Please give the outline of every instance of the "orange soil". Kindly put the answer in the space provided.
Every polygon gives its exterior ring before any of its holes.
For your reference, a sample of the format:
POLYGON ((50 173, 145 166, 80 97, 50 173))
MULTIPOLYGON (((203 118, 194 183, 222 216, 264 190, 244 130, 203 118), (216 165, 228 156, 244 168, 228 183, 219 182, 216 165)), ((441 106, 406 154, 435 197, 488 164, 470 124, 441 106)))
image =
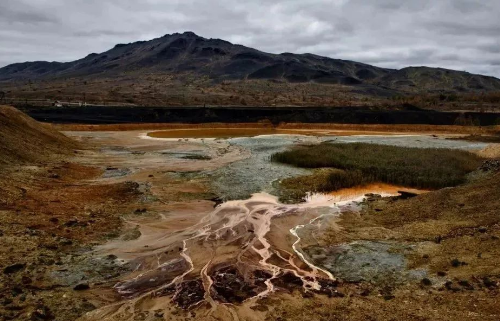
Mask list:
POLYGON ((437 125, 391 125, 369 124, 345 124, 323 123, 312 124, 300 123, 284 123, 274 126, 268 122, 263 122, 259 123, 214 123, 192 124, 174 123, 170 124, 162 123, 119 124, 99 125, 71 124, 59 124, 51 125, 56 129, 62 131, 118 131, 141 130, 157 130, 180 129, 199 129, 222 128, 252 128, 284 130, 321 130, 359 132, 378 132, 385 133, 389 132, 398 133, 414 133, 469 134, 494 134, 500 132, 500 126, 481 127, 473 126, 437 125))

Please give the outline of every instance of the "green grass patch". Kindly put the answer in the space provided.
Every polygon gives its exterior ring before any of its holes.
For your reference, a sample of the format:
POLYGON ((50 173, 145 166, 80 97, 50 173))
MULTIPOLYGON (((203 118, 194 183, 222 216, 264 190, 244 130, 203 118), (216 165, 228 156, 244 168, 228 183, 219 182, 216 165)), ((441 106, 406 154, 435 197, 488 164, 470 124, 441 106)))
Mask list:
POLYGON ((312 175, 284 180, 282 184, 287 188, 292 188, 294 184, 301 185, 300 190, 304 188, 312 188, 308 191, 325 192, 378 182, 424 189, 436 189, 458 185, 466 182, 466 175, 479 167, 484 159, 476 155, 466 151, 450 149, 416 148, 401 147, 361 143, 345 144, 338 144, 324 143, 319 145, 298 147, 291 150, 271 155, 271 161, 307 168, 328 168, 336 170, 318 171, 312 175))

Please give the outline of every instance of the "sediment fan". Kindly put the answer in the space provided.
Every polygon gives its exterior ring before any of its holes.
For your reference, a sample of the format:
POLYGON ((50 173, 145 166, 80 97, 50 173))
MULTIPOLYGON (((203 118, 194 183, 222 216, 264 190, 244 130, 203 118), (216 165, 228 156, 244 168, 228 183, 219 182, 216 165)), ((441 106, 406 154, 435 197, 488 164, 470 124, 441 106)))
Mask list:
POLYGON ((137 250, 142 252, 133 263, 140 270, 128 280, 119 283, 115 287, 125 300, 89 313, 85 318, 93 320, 122 314, 148 298, 171 296, 175 303, 185 309, 207 303, 212 312, 218 308, 231 309, 231 304, 241 304, 250 306, 279 289, 301 288, 304 292, 313 291, 331 295, 335 293, 335 277, 328 271, 314 265, 301 248, 301 235, 308 237, 321 229, 322 225, 345 211, 357 211, 359 202, 365 196, 354 196, 346 200, 324 195, 312 195, 302 204, 287 205, 279 203, 276 197, 262 193, 244 201, 231 201, 223 203, 196 225, 181 232, 172 234, 150 243, 145 251, 142 243, 137 244, 137 250), (288 228, 289 233, 281 233, 288 228))

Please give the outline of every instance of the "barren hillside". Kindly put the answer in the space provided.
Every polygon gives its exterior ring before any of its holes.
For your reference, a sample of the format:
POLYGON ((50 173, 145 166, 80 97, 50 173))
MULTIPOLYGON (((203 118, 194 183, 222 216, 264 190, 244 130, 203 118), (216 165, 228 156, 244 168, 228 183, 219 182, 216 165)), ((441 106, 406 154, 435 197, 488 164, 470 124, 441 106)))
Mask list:
POLYGON ((39 123, 16 109, 12 107, 4 106, 0 106, 0 165, 9 165, 30 164, 43 162, 62 154, 67 154, 78 144, 50 127, 50 125, 39 123))

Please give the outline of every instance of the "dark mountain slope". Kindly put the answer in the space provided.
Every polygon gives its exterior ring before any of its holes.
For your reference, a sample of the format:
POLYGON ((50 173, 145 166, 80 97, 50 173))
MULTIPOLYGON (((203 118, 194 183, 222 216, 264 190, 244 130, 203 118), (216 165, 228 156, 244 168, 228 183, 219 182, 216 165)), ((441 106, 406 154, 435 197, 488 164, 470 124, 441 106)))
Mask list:
POLYGON ((0 80, 11 80, 34 79, 84 76, 102 74, 110 75, 127 71, 137 71, 180 74, 188 72, 204 75, 216 80, 253 78, 258 79, 285 79, 292 82, 303 82, 314 81, 326 83, 358 84, 365 80, 371 79, 387 74, 390 70, 354 62, 327 58, 309 54, 299 55, 288 53, 278 55, 261 52, 257 50, 217 39, 206 39, 189 32, 170 35, 148 41, 143 41, 127 44, 119 44, 109 51, 99 54, 91 54, 84 58, 76 61, 67 63, 31 62, 11 65, 0 69, 0 80))
POLYGON ((225 80, 260 79, 271 79, 297 83, 341 84, 361 87, 355 90, 374 96, 383 95, 399 92, 421 92, 444 91, 460 92, 475 91, 493 91, 500 90, 500 80, 496 78, 470 74, 465 72, 425 67, 413 67, 396 70, 381 68, 357 62, 335 59, 309 54, 270 54, 240 45, 235 45, 221 39, 207 39, 190 32, 168 35, 151 40, 118 45, 106 52, 98 54, 93 53, 82 59, 68 63, 50 62, 29 62, 10 65, 0 69, 0 81, 7 83, 14 81, 41 80, 53 80, 69 78, 101 77, 114 78, 130 72, 141 75, 165 74, 176 76, 192 74, 209 78, 216 82, 225 80))

